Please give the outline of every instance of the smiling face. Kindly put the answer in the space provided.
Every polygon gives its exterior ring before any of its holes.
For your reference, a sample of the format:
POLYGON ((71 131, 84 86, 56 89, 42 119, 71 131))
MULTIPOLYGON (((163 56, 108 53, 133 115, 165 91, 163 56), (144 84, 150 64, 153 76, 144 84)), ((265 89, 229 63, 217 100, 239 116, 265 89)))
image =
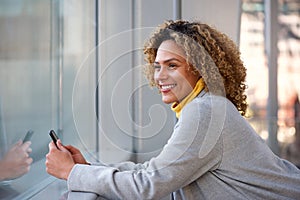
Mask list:
POLYGON ((162 101, 167 104, 175 102, 179 102, 183 100, 187 95, 191 93, 201 75, 192 73, 192 69, 188 70, 189 66, 186 61, 186 57, 184 52, 182 48, 177 45, 173 40, 167 40, 162 42, 157 51, 157 52, 154 64, 155 71, 154 74, 154 79, 162 95, 162 101))

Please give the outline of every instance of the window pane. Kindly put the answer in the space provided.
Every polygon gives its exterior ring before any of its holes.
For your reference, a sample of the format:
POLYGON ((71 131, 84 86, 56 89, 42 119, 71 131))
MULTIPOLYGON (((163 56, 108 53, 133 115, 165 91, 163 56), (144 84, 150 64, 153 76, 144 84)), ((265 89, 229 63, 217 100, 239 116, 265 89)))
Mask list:
MULTIPOLYGON (((41 1, 27 0, 2 0, 0 4, 0 116, 0 149, 2 154, 19 140, 23 138, 28 130, 34 131, 31 141, 33 163, 30 172, 19 178, 8 181, 1 181, 0 186, 0 199, 5 195, 17 196, 26 198, 41 191, 45 187, 56 179, 48 175, 45 170, 45 156, 48 151, 48 144, 51 140, 47 133, 52 129, 56 130, 65 144, 71 144, 82 149, 95 147, 95 124, 90 117, 94 112, 86 111, 85 120, 86 134, 82 141, 77 132, 73 117, 72 99, 73 87, 77 73, 79 72, 83 61, 95 46, 95 30, 94 15, 95 11, 94 2, 78 1, 45 0, 41 1)), ((85 77, 84 82, 88 88, 95 88, 95 79, 91 78, 94 74, 95 64, 91 62, 90 77, 85 77)), ((58 199, 62 192, 66 190, 66 185, 59 183, 50 192, 53 199, 58 199)), ((85 93, 80 96, 89 102, 93 101, 85 93)))

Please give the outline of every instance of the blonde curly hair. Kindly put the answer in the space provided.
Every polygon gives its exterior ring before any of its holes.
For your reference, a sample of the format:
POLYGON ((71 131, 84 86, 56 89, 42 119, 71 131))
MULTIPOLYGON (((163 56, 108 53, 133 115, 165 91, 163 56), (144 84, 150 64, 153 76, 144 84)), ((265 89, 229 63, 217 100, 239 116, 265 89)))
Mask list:
POLYGON ((247 107, 245 90, 247 87, 245 83, 246 75, 246 70, 240 58, 240 53, 234 42, 226 35, 206 24, 198 22, 191 22, 180 20, 175 21, 169 20, 159 26, 144 45, 144 49, 145 59, 148 64, 144 66, 144 73, 149 82, 150 86, 157 86, 154 79, 154 68, 153 66, 158 48, 163 41, 168 40, 172 40, 183 49, 186 55, 186 60, 189 65, 192 72, 199 72, 202 77, 206 85, 205 89, 213 94, 226 96, 236 107, 244 117, 247 107))

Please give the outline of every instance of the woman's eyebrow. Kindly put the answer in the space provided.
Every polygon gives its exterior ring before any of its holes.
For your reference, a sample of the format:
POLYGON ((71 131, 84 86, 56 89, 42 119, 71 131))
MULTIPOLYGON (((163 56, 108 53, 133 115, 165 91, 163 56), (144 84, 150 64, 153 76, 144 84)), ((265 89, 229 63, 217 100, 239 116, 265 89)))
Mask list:
MULTIPOLYGON (((182 62, 182 61, 176 58, 172 58, 162 61, 162 63, 167 63, 173 61, 175 61, 182 62)), ((158 61, 154 61, 154 64, 160 64, 160 62, 158 61)))

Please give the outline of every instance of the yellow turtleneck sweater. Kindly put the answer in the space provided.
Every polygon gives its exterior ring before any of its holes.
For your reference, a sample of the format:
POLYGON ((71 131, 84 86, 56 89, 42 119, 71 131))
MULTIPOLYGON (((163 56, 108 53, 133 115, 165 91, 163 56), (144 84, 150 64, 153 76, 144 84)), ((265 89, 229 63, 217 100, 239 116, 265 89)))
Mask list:
POLYGON ((203 89, 205 86, 205 84, 202 77, 201 79, 199 79, 194 88, 192 92, 180 102, 178 103, 176 102, 172 104, 171 109, 176 113, 176 117, 179 118, 182 110, 184 106, 194 99, 203 89))

